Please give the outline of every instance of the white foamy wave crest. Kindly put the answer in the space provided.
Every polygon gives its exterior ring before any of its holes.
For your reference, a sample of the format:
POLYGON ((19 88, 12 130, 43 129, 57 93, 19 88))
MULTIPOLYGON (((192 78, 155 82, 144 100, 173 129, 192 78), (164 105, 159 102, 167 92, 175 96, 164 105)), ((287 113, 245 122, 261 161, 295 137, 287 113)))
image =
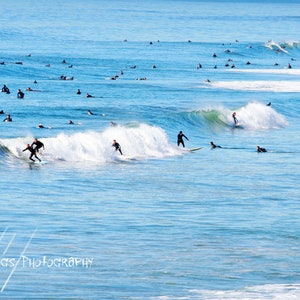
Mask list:
MULTIPOLYGON (((278 113, 271 107, 264 104, 259 103, 255 102, 252 102, 247 104, 247 105, 236 110, 236 115, 238 122, 243 128, 251 130, 264 130, 280 128, 286 127, 288 124, 284 117, 278 113)), ((232 111, 225 111, 225 115, 223 111, 223 121, 229 125, 233 124, 232 111)))
POLYGON ((277 300, 283 300, 287 299, 290 300, 295 299, 300 299, 300 284, 268 284, 266 285, 261 285, 249 287, 237 290, 212 291, 204 290, 195 290, 189 291, 193 294, 192 299, 215 300, 223 299, 237 300, 235 299, 251 300, 255 300, 259 299, 264 300, 270 299, 277 300))
POLYGON ((215 88, 219 88, 235 90, 261 91, 278 92, 300 92, 300 81, 221 81, 217 82, 212 82, 208 85, 215 88))
POLYGON ((288 53, 288 51, 283 48, 284 46, 283 47, 278 43, 274 41, 271 40, 266 43, 265 44, 266 47, 270 49, 275 51, 280 52, 288 53))
MULTIPOLYGON (((90 132, 80 132, 69 135, 62 133, 55 137, 43 138, 39 139, 45 144, 45 150, 42 151, 42 159, 49 161, 56 161, 79 162, 88 161, 102 163, 117 161, 122 160, 124 157, 137 159, 160 158, 181 154, 177 147, 169 143, 166 133, 160 128, 143 124, 133 127, 118 126, 108 128, 102 132, 88 131, 90 132), (124 156, 123 156, 112 147, 112 143, 115 138, 120 143, 124 156)), ((22 148, 25 148, 25 144, 33 142, 33 137, 26 137, 22 138, 0 140, 1 145, 7 147, 12 154, 18 158, 27 159, 30 153, 28 151, 22 152, 22 148)))

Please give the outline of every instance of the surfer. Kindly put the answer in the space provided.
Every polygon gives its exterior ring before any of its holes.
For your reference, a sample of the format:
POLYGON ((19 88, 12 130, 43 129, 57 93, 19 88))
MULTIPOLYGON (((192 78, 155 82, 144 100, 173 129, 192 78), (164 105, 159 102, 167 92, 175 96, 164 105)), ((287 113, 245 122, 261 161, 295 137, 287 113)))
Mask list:
POLYGON ((12 122, 12 119, 10 115, 8 114, 4 120, 2 121, 5 122, 12 122))
POLYGON ((271 106, 271 102, 270 101, 267 105, 266 103, 266 106, 271 106))
POLYGON ((219 148, 223 148, 220 146, 216 145, 211 141, 210 143, 211 149, 219 148))
POLYGON ((181 143, 183 147, 185 147, 184 140, 183 142, 183 137, 187 140, 189 141, 189 139, 184 135, 182 131, 181 130, 177 136, 177 145, 179 146, 181 143))
POLYGON ((267 152, 267 150, 266 149, 259 146, 257 146, 257 152, 267 152))
POLYGON ((43 150, 45 149, 44 144, 42 142, 35 138, 32 144, 31 143, 31 147, 32 147, 34 151, 39 152, 39 149, 43 148, 43 150))
POLYGON ((18 88, 17 98, 21 98, 20 99, 24 98, 24 93, 19 89, 18 88))
POLYGON ((113 142, 112 146, 115 147, 115 151, 119 151, 122 156, 124 154, 122 153, 120 144, 115 140, 113 140, 113 142))
POLYGON ((1 91, 7 93, 5 94, 10 94, 10 91, 8 87, 4 84, 4 86, 3 86, 1 91))
POLYGON ((77 90, 77 95, 80 95, 81 93, 80 89, 77 90))
POLYGON ((35 158, 37 158, 41 163, 41 160, 37 157, 36 152, 29 144, 27 144, 25 149, 21 151, 23 151, 23 152, 27 150, 30 151, 31 155, 30 153, 29 159, 33 161, 36 161, 31 157, 35 156, 35 158))
POLYGON ((236 117, 236 113, 235 111, 232 115, 233 121, 234 119, 234 124, 237 125, 238 123, 238 121, 236 117))

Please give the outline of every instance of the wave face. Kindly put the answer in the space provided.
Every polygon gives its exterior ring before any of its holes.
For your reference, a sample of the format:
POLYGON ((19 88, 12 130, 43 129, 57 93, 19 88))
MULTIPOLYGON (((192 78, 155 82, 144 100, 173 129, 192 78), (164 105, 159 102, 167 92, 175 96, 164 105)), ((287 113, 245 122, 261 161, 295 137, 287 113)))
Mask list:
MULTIPOLYGON (((243 106, 238 108, 234 109, 237 115, 238 123, 246 130, 268 130, 282 128, 288 126, 288 123, 284 117, 271 107, 257 102, 250 102, 243 106)), ((206 123, 206 126, 211 128, 230 128, 234 125, 232 117, 233 110, 222 106, 217 107, 204 109, 188 113, 189 117, 194 119, 194 123, 197 116, 202 122, 206 123)))

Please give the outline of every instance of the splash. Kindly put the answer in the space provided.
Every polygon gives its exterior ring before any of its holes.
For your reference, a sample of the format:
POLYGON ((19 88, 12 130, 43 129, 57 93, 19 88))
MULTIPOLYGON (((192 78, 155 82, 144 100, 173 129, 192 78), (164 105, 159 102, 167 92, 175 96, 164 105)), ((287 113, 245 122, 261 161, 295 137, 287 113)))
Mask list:
MULTIPOLYGON (((133 127, 131 126, 122 126, 110 127, 101 132, 92 131, 86 132, 80 132, 69 135, 62 133, 54 137, 44 138, 40 139, 45 145, 45 149, 42 153, 43 160, 52 161, 81 162, 88 161, 98 163, 103 163, 119 161, 123 158, 111 145, 115 138, 120 144, 125 157, 138 159, 161 158, 181 154, 175 145, 171 145, 168 140, 167 136, 163 129, 145 124, 139 124, 133 127)), ((24 159, 28 158, 29 153, 22 151, 26 144, 33 142, 33 137, 28 136, 20 138, 0 140, 1 146, 17 158, 24 159)))
POLYGON ((276 129, 286 127, 288 124, 283 116, 278 113, 272 108, 263 104, 255 102, 252 102, 241 108, 236 110, 237 116, 239 122, 244 128, 252 130, 261 130, 276 129))
POLYGON ((277 52, 281 52, 288 53, 288 51, 284 49, 285 47, 285 45, 281 45, 278 43, 272 40, 269 40, 266 44, 265 42, 265 47, 266 47, 277 52))

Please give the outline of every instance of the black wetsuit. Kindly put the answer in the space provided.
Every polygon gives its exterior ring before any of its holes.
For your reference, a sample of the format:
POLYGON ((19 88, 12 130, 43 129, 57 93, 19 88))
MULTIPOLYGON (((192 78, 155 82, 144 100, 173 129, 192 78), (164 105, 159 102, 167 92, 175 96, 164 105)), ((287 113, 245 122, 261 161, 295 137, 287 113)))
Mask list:
POLYGON ((112 146, 115 147, 115 150, 120 152, 121 156, 122 154, 121 148, 119 143, 115 142, 115 144, 114 142, 112 146))
POLYGON ((17 95, 17 97, 21 99, 24 98, 24 93, 21 91, 19 91, 17 95))
POLYGON ((33 148, 34 150, 35 151, 39 152, 39 149, 45 146, 44 145, 44 144, 38 140, 37 141, 32 143, 31 146, 33 148), (33 147, 35 145, 34 149, 33 147))
POLYGON ((258 147, 257 150, 257 152, 266 152, 268 151, 264 148, 258 147))
POLYGON ((188 139, 181 131, 177 136, 177 145, 179 146, 181 143, 183 147, 185 147, 184 140, 183 142, 183 137, 187 139, 188 141, 188 139))
POLYGON ((211 143, 211 147, 212 149, 217 148, 223 148, 220 146, 216 145, 213 143, 211 143))
POLYGON ((37 157, 36 152, 36 150, 34 149, 30 146, 26 147, 23 151, 23 152, 27 150, 31 152, 31 155, 29 157, 30 160, 35 161, 32 157, 35 156, 40 162, 41 160, 37 157))

